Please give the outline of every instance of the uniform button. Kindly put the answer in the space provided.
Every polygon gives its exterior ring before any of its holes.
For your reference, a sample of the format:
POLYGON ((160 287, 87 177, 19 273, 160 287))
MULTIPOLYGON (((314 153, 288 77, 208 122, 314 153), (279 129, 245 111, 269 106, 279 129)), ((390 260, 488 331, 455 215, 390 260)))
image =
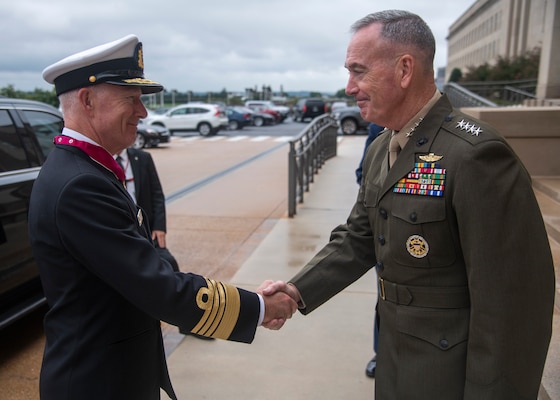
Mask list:
POLYGON ((383 271, 384 270, 384 266, 382 262, 377 262, 375 265, 375 267, 378 273, 383 271))
POLYGON ((387 216, 387 211, 385 209, 381 208, 379 211, 380 214, 383 219, 387 219, 388 215, 387 216))
POLYGON ((385 245, 386 241, 383 235, 379 235, 378 237, 378 241, 381 245, 385 245))
POLYGON ((416 222, 417 220, 417 214, 416 212, 412 212, 409 216, 409 217, 412 222, 416 222))
POLYGON ((449 344, 448 340, 444 339, 441 339, 440 342, 440 347, 444 349, 448 348, 449 344))

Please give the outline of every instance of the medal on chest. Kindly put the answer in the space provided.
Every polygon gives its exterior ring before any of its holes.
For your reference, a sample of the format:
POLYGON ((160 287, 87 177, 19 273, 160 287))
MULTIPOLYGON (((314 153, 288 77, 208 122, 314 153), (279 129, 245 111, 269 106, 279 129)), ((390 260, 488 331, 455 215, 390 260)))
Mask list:
POLYGON ((442 197, 444 193, 446 174, 446 170, 439 165, 438 161, 444 157, 429 153, 431 154, 418 156, 421 162, 416 162, 413 170, 395 184, 392 192, 413 195, 420 195, 442 197))

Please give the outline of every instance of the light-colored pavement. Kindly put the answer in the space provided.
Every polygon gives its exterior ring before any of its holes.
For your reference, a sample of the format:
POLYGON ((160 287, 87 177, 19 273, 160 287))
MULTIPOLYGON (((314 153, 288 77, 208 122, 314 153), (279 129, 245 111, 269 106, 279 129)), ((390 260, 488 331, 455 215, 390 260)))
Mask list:
MULTIPOLYGON (((205 341, 187 336, 167 359, 175 390, 181 399, 321 399, 340 399, 348 396, 354 399, 372 399, 374 380, 365 377, 364 368, 373 354, 372 346, 373 310, 376 300, 375 275, 371 272, 309 316, 303 316, 297 312, 281 331, 269 331, 260 327, 254 342, 250 345, 219 341, 205 341)), ((327 242, 331 228, 345 220, 356 196, 358 187, 353 178, 356 165, 360 159, 365 137, 344 139, 339 143, 338 154, 324 165, 294 218, 281 217, 230 281, 246 289, 254 289, 265 279, 289 279, 327 242)))
MULTIPOLYGON (((377 296, 374 271, 369 273, 307 317, 296 313, 281 331, 273 332, 260 327, 253 344, 247 345, 217 340, 205 341, 171 331, 166 334, 166 345, 169 350, 168 363, 173 384, 180 399, 322 399, 373 399, 374 380, 365 376, 364 369, 372 354, 373 310, 377 296)), ((327 242, 331 229, 345 220, 357 194, 357 186, 353 178, 354 170, 363 150, 364 139, 344 138, 339 142, 338 155, 323 166, 304 201, 298 208, 296 218, 279 217, 266 231, 266 235, 229 281, 247 289, 254 289, 265 279, 289 279, 327 242)), ((542 383, 546 389, 539 398, 544 399, 560 399, 559 379, 560 373, 560 311, 555 307, 554 336, 542 383)), ((557 268, 560 264, 560 246, 551 240, 557 268)))

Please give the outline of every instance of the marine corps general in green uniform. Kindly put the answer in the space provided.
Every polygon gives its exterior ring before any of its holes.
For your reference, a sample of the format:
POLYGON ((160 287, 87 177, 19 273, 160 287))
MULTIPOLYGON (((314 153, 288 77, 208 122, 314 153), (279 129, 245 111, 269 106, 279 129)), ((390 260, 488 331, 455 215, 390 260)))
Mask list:
POLYGON ((349 77, 346 93, 354 96, 365 119, 388 128, 369 146, 363 165, 363 177, 357 200, 346 222, 333 230, 329 243, 287 284, 275 282, 264 293, 283 289, 295 298, 304 314, 311 312, 375 266, 378 276, 380 320, 375 389, 375 400, 428 400, 440 399, 495 400, 536 399, 550 339, 555 287, 552 257, 542 217, 532 189, 530 176, 511 148, 495 129, 452 108, 449 99, 436 90, 432 65, 435 48, 433 36, 423 20, 411 13, 391 10, 368 15, 354 24, 346 60, 349 77))

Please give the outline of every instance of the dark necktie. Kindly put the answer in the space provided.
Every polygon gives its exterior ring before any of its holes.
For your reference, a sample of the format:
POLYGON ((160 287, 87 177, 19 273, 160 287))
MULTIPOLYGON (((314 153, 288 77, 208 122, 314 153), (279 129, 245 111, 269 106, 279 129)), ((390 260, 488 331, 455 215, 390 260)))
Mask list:
POLYGON ((126 171, 124 166, 122 157, 119 154, 116 158, 116 160, 118 164, 121 168, 125 174, 126 176, 126 171))

